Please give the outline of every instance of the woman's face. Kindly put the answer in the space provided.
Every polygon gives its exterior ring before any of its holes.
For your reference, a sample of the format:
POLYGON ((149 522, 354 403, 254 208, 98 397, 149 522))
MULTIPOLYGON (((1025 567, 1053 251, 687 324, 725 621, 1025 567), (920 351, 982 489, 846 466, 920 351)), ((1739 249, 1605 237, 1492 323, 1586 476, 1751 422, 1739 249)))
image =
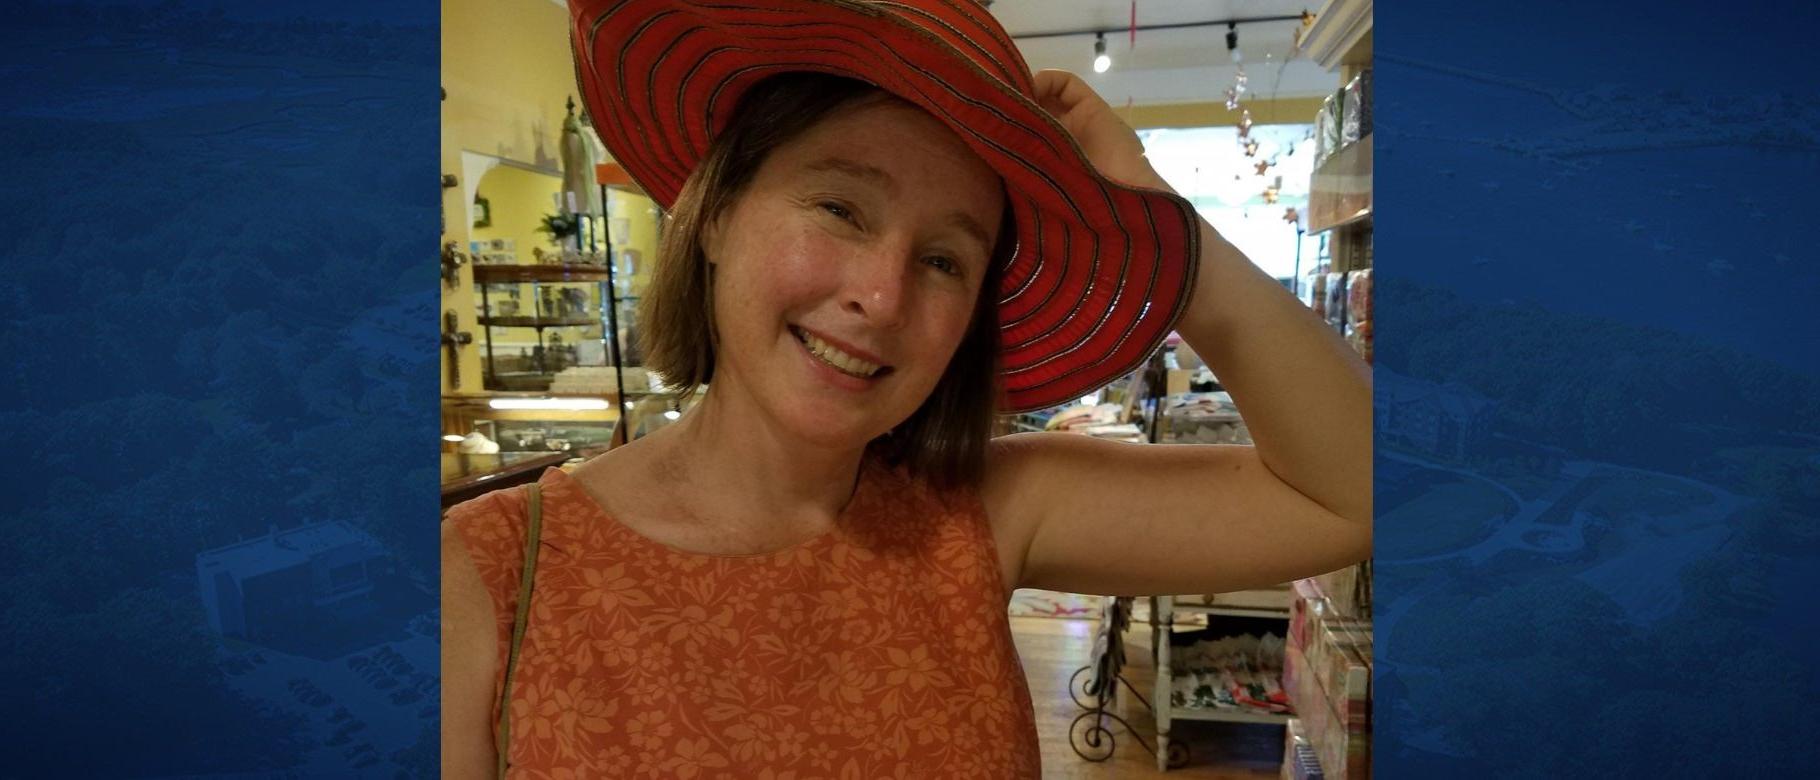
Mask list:
POLYGON ((737 201, 704 229, 703 247, 714 269, 715 316, 720 336, 714 389, 744 394, 758 411, 797 439, 834 447, 860 446, 908 418, 933 391, 966 331, 991 258, 1004 205, 999 177, 944 125, 910 104, 880 95, 837 113, 771 153, 737 201))

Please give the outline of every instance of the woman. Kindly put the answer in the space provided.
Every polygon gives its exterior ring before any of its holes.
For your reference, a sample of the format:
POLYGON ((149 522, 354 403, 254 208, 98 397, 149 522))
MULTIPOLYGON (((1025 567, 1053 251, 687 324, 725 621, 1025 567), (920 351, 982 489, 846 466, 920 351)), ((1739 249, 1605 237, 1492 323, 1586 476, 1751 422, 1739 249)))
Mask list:
POLYGON ((1038 777, 1033 714, 1004 613, 1014 587, 1125 595, 1217 592, 1266 585, 1342 567, 1370 554, 1369 374, 1344 343, 1191 212, 1147 164, 1136 136, 1078 77, 1052 70, 1030 76, 1001 28, 966 0, 777 2, 755 9, 605 0, 574 5, 578 73, 605 142, 671 215, 644 320, 647 362, 670 386, 712 388, 678 423, 538 483, 540 526, 529 599, 522 599, 531 498, 525 489, 503 490, 452 509, 444 531, 444 775, 522 775, 809 777, 1038 777), (1213 368, 1245 413, 1256 447, 1122 445, 1056 433, 986 439, 993 411, 1060 404, 1133 369, 1173 326, 1213 368), (524 637, 514 650, 513 622, 524 605, 524 637))

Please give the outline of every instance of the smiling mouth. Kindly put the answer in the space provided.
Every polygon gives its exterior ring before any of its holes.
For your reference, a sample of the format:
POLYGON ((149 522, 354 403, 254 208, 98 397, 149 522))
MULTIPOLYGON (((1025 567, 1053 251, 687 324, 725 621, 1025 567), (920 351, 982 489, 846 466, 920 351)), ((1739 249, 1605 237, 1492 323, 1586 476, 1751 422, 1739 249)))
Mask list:
POLYGON ((816 358, 831 368, 842 373, 856 378, 873 379, 881 377, 891 372, 893 368, 869 362, 848 354, 799 327, 792 325, 789 329, 801 344, 816 358))

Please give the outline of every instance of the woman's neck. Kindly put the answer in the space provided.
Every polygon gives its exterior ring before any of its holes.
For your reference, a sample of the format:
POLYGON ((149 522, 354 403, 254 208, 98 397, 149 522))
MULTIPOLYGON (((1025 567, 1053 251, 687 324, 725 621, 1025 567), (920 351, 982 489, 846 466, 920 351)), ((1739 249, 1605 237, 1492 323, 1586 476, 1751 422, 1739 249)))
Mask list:
POLYGON ((781 431, 756 405, 740 402, 738 394, 721 387, 722 392, 711 391, 678 421, 652 435, 664 437, 655 455, 658 473, 675 475, 680 483, 691 487, 695 513, 748 527, 763 524, 806 526, 832 523, 853 496, 865 452, 864 446, 846 450, 822 448, 781 431))

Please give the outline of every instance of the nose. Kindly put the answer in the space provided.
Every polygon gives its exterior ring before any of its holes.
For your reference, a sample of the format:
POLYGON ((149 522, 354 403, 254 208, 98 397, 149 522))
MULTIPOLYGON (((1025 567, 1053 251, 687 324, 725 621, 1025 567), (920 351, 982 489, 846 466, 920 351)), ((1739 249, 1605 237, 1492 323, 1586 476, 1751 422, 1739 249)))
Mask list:
POLYGON ((868 326, 880 329, 894 329, 904 324, 911 292, 911 270, 910 253, 906 247, 888 245, 896 242, 887 243, 860 254, 849 267, 842 293, 843 309, 862 318, 868 326))

